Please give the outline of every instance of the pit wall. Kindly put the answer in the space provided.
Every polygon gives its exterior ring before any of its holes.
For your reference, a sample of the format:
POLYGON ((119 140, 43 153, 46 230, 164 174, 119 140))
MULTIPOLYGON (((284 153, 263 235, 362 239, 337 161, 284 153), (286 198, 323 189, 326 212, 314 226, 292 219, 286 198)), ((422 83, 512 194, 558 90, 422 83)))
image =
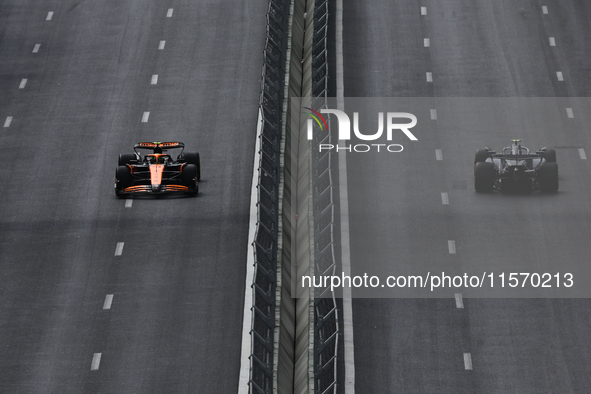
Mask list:
POLYGON ((292 267, 294 263, 299 273, 313 274, 313 251, 314 222, 312 201, 310 144, 306 137, 305 122, 301 118, 301 107, 293 105, 290 99, 294 97, 312 97, 312 49, 314 14, 314 0, 294 0, 288 52, 288 68, 286 104, 282 151, 283 177, 282 195, 280 199, 279 251, 278 258, 278 274, 281 279, 278 288, 278 311, 279 317, 277 358, 277 393, 283 394, 292 393, 301 394, 314 392, 314 300, 312 291, 301 292, 297 298, 293 299, 292 267))

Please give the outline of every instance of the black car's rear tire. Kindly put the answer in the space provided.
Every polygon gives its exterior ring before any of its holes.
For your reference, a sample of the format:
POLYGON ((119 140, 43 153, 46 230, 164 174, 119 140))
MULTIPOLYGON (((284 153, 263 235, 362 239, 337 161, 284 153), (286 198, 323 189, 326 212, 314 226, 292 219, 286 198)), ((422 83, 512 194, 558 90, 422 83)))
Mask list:
POLYGON ((197 166, 193 164, 186 164, 183 168, 181 175, 183 185, 189 187, 189 193, 195 196, 198 192, 197 169, 197 166))
POLYGON ((475 154, 475 158, 474 163, 484 162, 488 159, 489 155, 489 150, 487 149, 478 149, 475 154))
POLYGON ((200 156, 198 152, 183 152, 180 157, 180 159, 185 161, 189 164, 192 164, 196 166, 196 175, 197 181, 200 181, 201 177, 200 166, 200 156))
POLYGON ((542 155, 546 161, 547 162, 552 163, 556 162, 556 151, 553 149, 547 149, 543 151, 542 155))
POLYGON ((119 155, 118 166, 124 166, 127 164, 131 164, 129 163, 134 162, 138 159, 137 158, 135 154, 125 153, 119 155))
POLYGON ((539 183, 541 191, 546 192, 557 192, 559 187, 558 176, 558 164, 554 162, 546 162, 541 165, 538 173, 539 179, 539 183))
POLYGON ((496 172, 493 163, 487 162, 477 162, 475 165, 475 190, 478 192, 489 192, 493 190, 496 172))
POLYGON ((133 178, 131 174, 131 170, 128 166, 124 165, 125 166, 118 166, 116 169, 116 194, 118 195, 126 188, 132 185, 133 178))

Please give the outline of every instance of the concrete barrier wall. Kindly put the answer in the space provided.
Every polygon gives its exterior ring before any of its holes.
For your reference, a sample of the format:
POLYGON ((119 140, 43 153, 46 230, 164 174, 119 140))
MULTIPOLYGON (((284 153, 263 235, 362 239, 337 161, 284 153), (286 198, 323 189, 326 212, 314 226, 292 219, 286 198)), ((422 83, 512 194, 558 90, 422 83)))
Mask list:
POLYGON ((291 103, 290 97, 310 97, 312 87, 311 80, 311 43, 313 30, 314 0, 294 0, 289 53, 289 83, 287 89, 287 105, 284 125, 285 131, 282 149, 284 172, 280 216, 280 224, 281 241, 278 260, 281 271, 281 290, 278 304, 280 311, 277 380, 277 393, 314 393, 314 306, 313 293, 309 291, 299 294, 297 298, 292 298, 292 270, 294 263, 299 274, 313 272, 313 233, 314 225, 311 189, 311 158, 304 128, 306 123, 301 121, 301 106, 291 103))

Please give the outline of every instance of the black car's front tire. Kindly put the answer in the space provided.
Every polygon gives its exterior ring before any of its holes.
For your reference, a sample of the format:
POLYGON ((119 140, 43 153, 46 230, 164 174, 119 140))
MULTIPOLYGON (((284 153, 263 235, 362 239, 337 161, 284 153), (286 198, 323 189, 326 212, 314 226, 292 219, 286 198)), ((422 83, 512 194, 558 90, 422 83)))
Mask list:
POLYGON ((542 155, 546 161, 547 162, 552 163, 556 162, 556 151, 553 149, 547 149, 543 151, 542 155))
POLYGON ((474 163, 484 162, 488 159, 489 155, 489 150, 487 149, 478 149, 475 154, 475 158, 474 163))
POLYGON ((493 163, 487 162, 477 162, 475 165, 475 190, 478 192, 489 192, 493 190, 496 173, 493 163))

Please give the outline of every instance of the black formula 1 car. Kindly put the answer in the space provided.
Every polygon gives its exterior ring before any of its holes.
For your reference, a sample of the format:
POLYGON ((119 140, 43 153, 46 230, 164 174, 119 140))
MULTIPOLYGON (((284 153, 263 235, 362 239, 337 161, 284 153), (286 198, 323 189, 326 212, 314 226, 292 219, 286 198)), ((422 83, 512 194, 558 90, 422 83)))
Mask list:
POLYGON ((503 192, 510 191, 531 191, 556 192, 558 188, 558 167, 555 150, 543 148, 531 154, 529 149, 521 145, 521 140, 514 139, 511 146, 503 148, 502 153, 497 153, 488 148, 476 150, 474 163, 475 187, 476 192, 489 192, 495 189, 503 192))
POLYGON ((184 152, 184 144, 180 142, 141 142, 134 145, 134 153, 120 154, 116 173, 115 192, 117 196, 122 196, 139 193, 156 193, 179 192, 194 195, 198 194, 198 185, 200 178, 200 157, 198 152, 184 152), (180 149, 180 153, 174 158, 166 152, 175 149, 180 149), (153 153, 141 155, 137 150, 149 150, 153 153))

